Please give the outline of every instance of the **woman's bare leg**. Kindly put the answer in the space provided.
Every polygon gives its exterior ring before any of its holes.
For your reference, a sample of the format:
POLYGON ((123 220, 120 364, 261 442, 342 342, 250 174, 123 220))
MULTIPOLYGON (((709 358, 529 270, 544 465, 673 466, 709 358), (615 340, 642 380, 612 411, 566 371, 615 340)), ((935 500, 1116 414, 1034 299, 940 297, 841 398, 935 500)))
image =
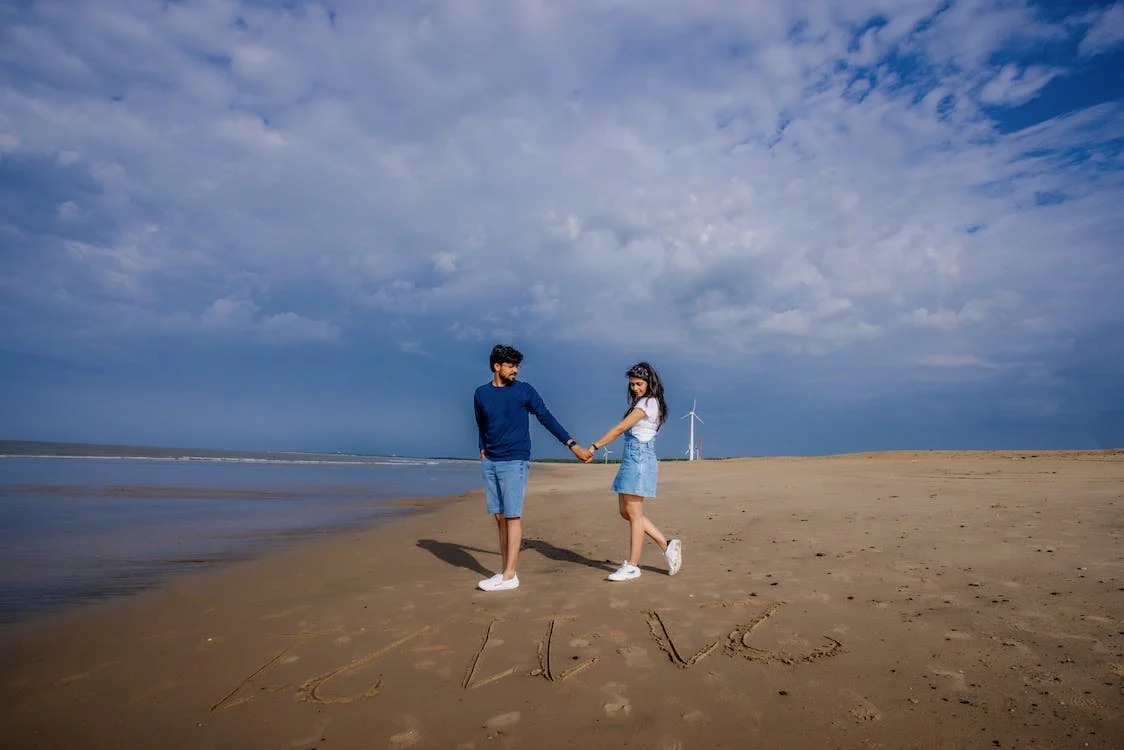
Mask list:
POLYGON ((660 546, 661 550, 666 550, 667 541, 662 533, 645 515, 643 509, 643 497, 634 495, 618 494, 620 515, 630 523, 630 552, 628 562, 633 565, 638 565, 640 560, 644 536, 649 536, 660 546))

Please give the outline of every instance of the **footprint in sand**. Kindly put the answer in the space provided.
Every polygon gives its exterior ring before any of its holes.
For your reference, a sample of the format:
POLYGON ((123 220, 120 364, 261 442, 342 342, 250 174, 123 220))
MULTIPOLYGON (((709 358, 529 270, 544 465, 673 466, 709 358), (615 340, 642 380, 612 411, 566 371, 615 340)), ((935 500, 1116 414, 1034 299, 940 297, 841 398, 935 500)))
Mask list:
POLYGON ((622 694, 628 687, 620 683, 609 683, 602 687, 602 693, 606 695, 609 699, 602 705, 606 716, 614 718, 631 716, 632 708, 631 702, 622 694))
POLYGON ((324 732, 331 720, 326 718, 315 723, 312 733, 308 737, 294 740, 289 743, 291 747, 297 748, 314 747, 324 739, 324 732))
POLYGON ((512 711, 495 716, 487 720, 484 725, 485 728, 493 729, 509 727, 519 722, 522 714, 518 711, 512 711))
POLYGON ((627 667, 634 669, 640 668, 642 669, 651 668, 653 664, 650 653, 644 648, 636 645, 629 645, 616 650, 624 657, 627 667))
POLYGON ((388 742, 388 746, 389 750, 403 750, 417 745, 423 741, 423 735, 420 729, 420 724, 415 716, 409 715, 405 715, 400 718, 400 725, 406 728, 402 731, 389 737, 388 742))
POLYGON ((933 675, 949 679, 951 681, 953 689, 959 691, 967 691, 967 681, 963 672, 940 668, 934 665, 930 665, 930 670, 933 675))
POLYGON ((692 724, 700 724, 709 720, 706 714, 700 710, 696 710, 692 710, 682 715, 682 719, 685 723, 692 724))
POLYGON ((882 714, 879 708, 873 703, 857 693, 849 690, 845 690, 841 693, 856 704, 848 712, 849 715, 860 722, 875 722, 882 719, 882 714))
POLYGON ((418 730, 414 729, 410 729, 405 731, 391 736, 388 742, 388 747, 392 750, 399 750, 412 747, 421 742, 422 736, 418 730))

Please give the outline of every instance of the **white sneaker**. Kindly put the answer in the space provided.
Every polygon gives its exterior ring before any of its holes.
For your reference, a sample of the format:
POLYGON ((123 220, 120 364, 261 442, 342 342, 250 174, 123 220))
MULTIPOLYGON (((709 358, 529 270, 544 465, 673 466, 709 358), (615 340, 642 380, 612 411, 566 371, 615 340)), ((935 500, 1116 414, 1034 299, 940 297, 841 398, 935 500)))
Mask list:
POLYGON ((519 585, 519 580, 517 574, 510 579, 503 579, 502 574, 497 575, 492 578, 481 581, 478 586, 481 590, 488 591, 498 591, 516 589, 519 585))
POLYGON ((673 539, 668 542, 665 552, 665 558, 668 564, 669 571, 668 575, 672 576, 678 573, 682 565, 682 545, 680 540, 673 539))
POLYGON ((478 587, 483 590, 490 590, 484 586, 486 584, 493 584, 498 581, 502 580, 502 573, 497 573, 490 577, 491 578, 484 579, 478 582, 478 587))
POLYGON ((622 581, 631 580, 640 577, 641 573, 640 568, 625 561, 617 570, 607 576, 607 580, 614 581, 622 581))

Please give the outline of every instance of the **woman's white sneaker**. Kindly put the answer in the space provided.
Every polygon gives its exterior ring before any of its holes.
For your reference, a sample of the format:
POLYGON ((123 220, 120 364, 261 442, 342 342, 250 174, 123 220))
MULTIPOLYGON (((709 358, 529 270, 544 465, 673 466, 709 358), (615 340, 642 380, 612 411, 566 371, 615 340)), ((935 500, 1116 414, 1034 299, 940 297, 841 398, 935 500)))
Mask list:
POLYGON ((622 581, 631 580, 640 577, 641 571, 639 567, 631 564, 626 561, 615 571, 607 576, 607 580, 614 581, 622 581))
POLYGON ((668 542, 665 552, 665 558, 667 562, 669 570, 668 576, 672 576, 678 573, 682 565, 682 545, 680 540, 673 539, 668 542))

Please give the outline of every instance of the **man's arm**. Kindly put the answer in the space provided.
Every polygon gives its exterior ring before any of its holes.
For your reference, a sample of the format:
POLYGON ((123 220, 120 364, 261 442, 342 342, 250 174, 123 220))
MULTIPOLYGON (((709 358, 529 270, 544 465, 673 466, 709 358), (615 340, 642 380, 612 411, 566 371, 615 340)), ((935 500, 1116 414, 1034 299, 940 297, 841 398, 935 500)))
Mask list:
POLYGON ((551 413, 542 398, 532 386, 528 385, 529 393, 528 410, 533 413, 541 424, 562 443, 567 446, 578 459, 587 462, 591 459, 592 453, 577 443, 551 413))
POLYGON ((486 420, 483 408, 479 400, 478 396, 474 393, 474 407, 475 417, 478 429, 478 447, 482 460, 485 456, 484 437, 485 422, 486 420))
POLYGON ((528 410, 535 415, 539 422, 560 442, 569 447, 573 439, 565 429, 551 413, 542 398, 532 386, 528 385, 528 410))

